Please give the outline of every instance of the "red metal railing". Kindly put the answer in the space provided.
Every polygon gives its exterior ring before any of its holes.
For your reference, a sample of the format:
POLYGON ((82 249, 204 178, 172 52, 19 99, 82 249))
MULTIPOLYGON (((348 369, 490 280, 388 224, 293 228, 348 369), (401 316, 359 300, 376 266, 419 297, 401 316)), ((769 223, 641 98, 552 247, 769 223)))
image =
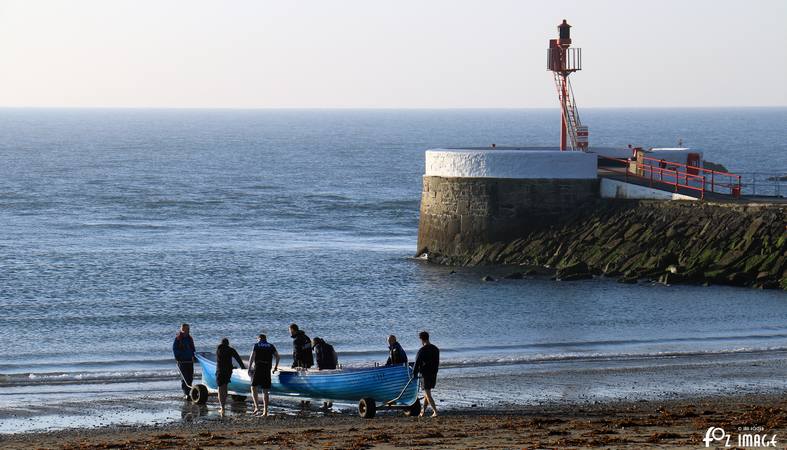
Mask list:
POLYGON ((704 199, 706 180, 704 176, 696 175, 689 173, 671 169, 658 167, 651 165, 620 158, 612 158, 599 156, 600 159, 612 161, 625 165, 625 167, 606 167, 605 169, 612 172, 624 174, 626 178, 631 177, 648 180, 651 187, 656 183, 666 184, 673 187, 676 193, 681 188, 697 191, 700 199, 704 199), (631 171, 633 165, 634 171, 631 171))
POLYGON ((736 198, 740 197, 742 184, 740 175, 698 167, 651 157, 644 157, 645 165, 658 165, 659 168, 673 168, 677 171, 695 175, 700 175, 704 176, 706 181, 710 181, 703 186, 704 191, 728 194, 736 198), (729 191, 727 192, 717 192, 716 187, 729 191))

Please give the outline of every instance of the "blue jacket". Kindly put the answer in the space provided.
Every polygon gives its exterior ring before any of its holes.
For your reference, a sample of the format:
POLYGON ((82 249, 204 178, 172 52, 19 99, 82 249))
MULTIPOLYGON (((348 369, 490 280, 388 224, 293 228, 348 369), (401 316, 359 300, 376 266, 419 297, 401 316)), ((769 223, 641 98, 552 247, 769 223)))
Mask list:
POLYGON ((175 339, 173 345, 173 353, 176 360, 183 362, 193 362, 195 353, 195 349, 194 342, 191 336, 180 332, 175 339))

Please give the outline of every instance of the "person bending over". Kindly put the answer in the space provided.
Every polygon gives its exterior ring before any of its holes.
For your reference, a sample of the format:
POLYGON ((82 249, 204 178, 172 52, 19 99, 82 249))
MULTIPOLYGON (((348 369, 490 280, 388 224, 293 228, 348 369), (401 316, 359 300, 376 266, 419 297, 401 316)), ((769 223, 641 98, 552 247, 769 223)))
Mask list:
POLYGON ((293 359, 292 368, 309 368, 314 364, 310 339, 303 331, 299 329, 297 324, 293 323, 289 327, 290 334, 293 339, 293 359))
POLYGON ((234 348, 230 347, 228 338, 223 338, 216 350, 216 380, 218 387, 218 393, 220 405, 220 414, 224 413, 227 394, 232 372, 234 368, 232 360, 235 359, 241 368, 245 370, 245 366, 238 353, 234 348))
POLYGON ((268 416, 269 408, 269 393, 272 383, 271 374, 276 372, 280 361, 280 357, 274 345, 268 342, 265 334, 258 335, 258 341, 254 346, 249 359, 249 375, 252 380, 251 385, 251 389, 254 408, 253 414, 258 414, 260 411, 258 405, 258 388, 261 388, 263 392, 263 405, 262 416, 268 416), (275 357, 275 366, 271 363, 275 357))
POLYGON ((418 334, 422 344, 417 354, 413 369, 413 378, 417 378, 420 372, 425 398, 425 405, 419 416, 424 416, 427 405, 432 407, 433 412, 432 417, 437 417, 438 411, 434 399, 432 398, 431 391, 435 386, 439 364, 439 349, 434 345, 430 343, 430 337, 428 332, 423 331, 418 334))
POLYGON ((329 344, 319 337, 315 337, 312 341, 313 348, 315 353, 315 359, 318 370, 332 370, 337 368, 338 362, 338 358, 333 346, 329 344))

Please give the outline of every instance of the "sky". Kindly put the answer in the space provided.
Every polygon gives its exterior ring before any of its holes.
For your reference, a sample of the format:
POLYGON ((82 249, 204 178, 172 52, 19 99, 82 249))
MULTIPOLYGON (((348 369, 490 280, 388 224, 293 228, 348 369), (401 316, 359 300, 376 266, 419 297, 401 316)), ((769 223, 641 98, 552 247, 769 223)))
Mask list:
POLYGON ((787 106, 787 0, 532 1, 518 0, 331 0, 214 0, 0 0, 0 107, 210 107, 233 108, 523 108, 558 107, 552 76, 545 69, 545 50, 563 18, 571 24, 574 46, 583 48, 583 70, 571 76, 578 107, 668 107, 787 106))

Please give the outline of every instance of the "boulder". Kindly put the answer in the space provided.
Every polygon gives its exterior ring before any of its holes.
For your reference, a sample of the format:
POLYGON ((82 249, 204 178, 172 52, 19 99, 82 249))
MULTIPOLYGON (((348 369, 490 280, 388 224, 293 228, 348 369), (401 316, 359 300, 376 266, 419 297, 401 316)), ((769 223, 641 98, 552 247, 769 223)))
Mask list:
POLYGON ((556 279, 564 281, 569 281, 592 278, 592 274, 589 269, 586 263, 582 261, 580 261, 573 264, 567 265, 563 267, 559 267, 556 273, 556 279))

